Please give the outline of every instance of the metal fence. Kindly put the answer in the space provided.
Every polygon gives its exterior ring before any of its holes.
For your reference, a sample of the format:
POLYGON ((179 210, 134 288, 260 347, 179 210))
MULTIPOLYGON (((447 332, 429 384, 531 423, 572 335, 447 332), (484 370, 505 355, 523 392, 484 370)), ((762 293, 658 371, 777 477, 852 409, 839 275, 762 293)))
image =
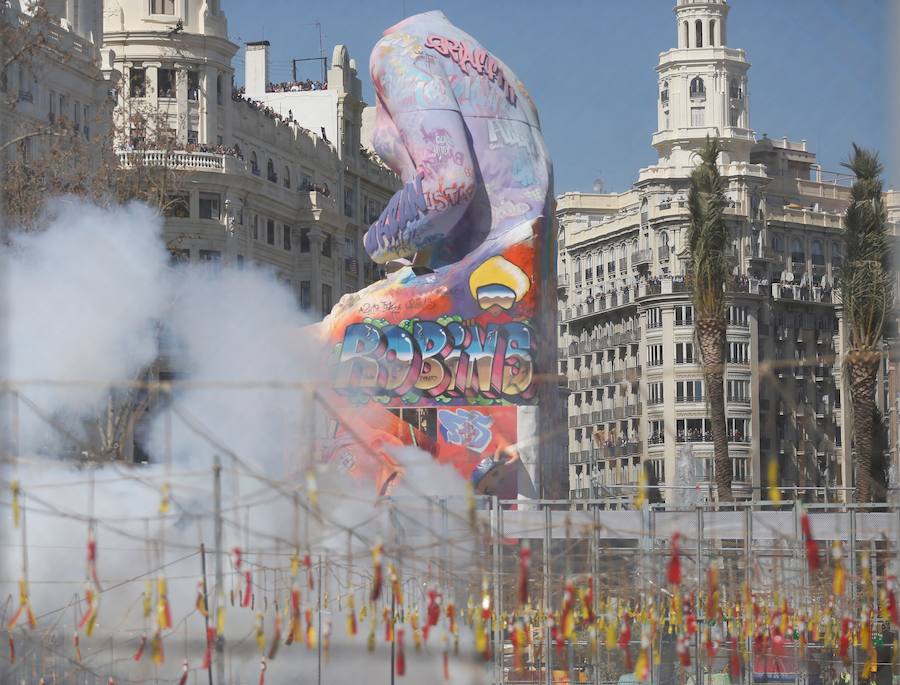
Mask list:
MULTIPOLYGON (((529 598, 545 612, 559 611, 568 582, 578 590, 592 579, 594 612, 653 606, 663 615, 671 594, 665 580, 675 532, 680 536, 683 592, 698 597, 706 591, 710 568, 717 568, 723 603, 740 603, 745 585, 767 607, 786 601, 794 616, 804 615, 819 622, 852 618, 875 608, 880 595, 897 574, 900 543, 900 506, 803 505, 799 502, 748 502, 717 508, 710 506, 676 509, 662 505, 633 509, 610 510, 606 499, 591 501, 492 501, 481 515, 490 518, 492 546, 489 552, 496 614, 502 618, 495 627, 492 680, 497 684, 578 682, 589 683, 634 682, 621 645, 609 648, 603 635, 580 629, 561 651, 551 647, 550 627, 532 635, 524 663, 515 670, 511 634, 502 620, 516 611, 519 546, 527 542, 530 552, 529 598), (821 553, 821 568, 810 572, 802 526, 804 511, 821 553), (832 596, 833 575, 838 562, 846 566, 847 590, 841 598, 832 596), (835 542, 843 552, 840 562, 830 554, 835 542)), ((733 648, 721 635, 714 657, 709 655, 699 629, 688 644, 690 667, 679 666, 675 637, 659 621, 647 682, 660 684, 793 682, 798 683, 838 683, 844 673, 856 684, 868 655, 855 638, 845 661, 821 636, 806 643, 788 636, 780 647, 769 639, 762 650, 753 636, 739 640, 740 678, 728 676, 733 648)), ((890 641, 878 651, 878 679, 896 672, 890 641)), ((629 643, 632 654, 638 655, 642 637, 635 621, 629 643)), ((877 611, 871 629, 881 630, 877 611)))

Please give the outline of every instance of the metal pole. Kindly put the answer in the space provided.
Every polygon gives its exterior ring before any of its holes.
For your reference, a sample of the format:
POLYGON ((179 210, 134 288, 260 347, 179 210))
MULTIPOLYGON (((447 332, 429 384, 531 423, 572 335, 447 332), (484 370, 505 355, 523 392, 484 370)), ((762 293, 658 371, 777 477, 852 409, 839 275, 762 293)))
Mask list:
MULTIPOLYGON (((206 615, 204 620, 205 624, 206 634, 208 637, 209 623, 209 606, 206 565, 206 559, 205 544, 201 543, 200 548, 202 576, 202 585, 206 615)), ((211 660, 207 667, 209 685, 213 685, 212 665, 211 660)))
MULTIPOLYGON (((599 552, 599 507, 595 502, 592 507, 591 566, 591 575, 593 579, 594 594, 592 612, 596 615, 599 593, 599 566, 598 562, 599 552)), ((592 677, 596 685, 600 685, 599 667, 601 659, 600 635, 595 633, 594 641, 592 677)), ((596 632, 596 626, 591 628, 596 632)))
POLYGON ((495 666, 496 673, 495 683, 503 683, 504 652, 503 629, 500 619, 502 612, 502 595, 500 577, 502 547, 501 542, 501 530, 502 520, 498 496, 492 496, 492 502, 494 525, 493 538, 493 557, 492 570, 494 590, 494 644, 495 666))
POLYGON ((317 681, 318 685, 322 684, 322 642, 323 638, 321 625, 322 615, 322 560, 320 555, 317 566, 317 588, 318 592, 317 629, 318 636, 317 645, 317 681))
POLYGON ((292 82, 296 83, 297 81, 297 63, 296 65, 297 60, 296 59, 292 59, 292 82))
MULTIPOLYGON (((802 512, 801 503, 797 497, 797 492, 793 501, 793 508, 794 540, 791 548, 792 566, 792 575, 801 578, 802 587, 799 596, 806 597, 807 577, 808 567, 803 558, 805 553, 801 533, 801 518, 802 512)), ((801 665, 800 652, 800 646, 799 641, 794 641, 795 662, 798 669, 802 669, 805 674, 807 670, 805 662, 801 665)))
MULTIPOLYGON (((852 504, 848 506, 849 520, 849 529, 848 534, 850 565, 850 606, 854 612, 856 609, 856 577, 857 573, 856 552, 856 509, 852 504)), ((856 684, 858 681, 858 674, 857 651, 855 640, 851 641, 852 667, 852 683, 856 684)), ((860 617, 854 614, 852 618, 854 625, 857 625, 860 617)))
MULTIPOLYGON (((552 537, 551 533, 552 517, 552 512, 549 506, 544 503, 545 521, 542 560, 543 572, 543 606, 546 608, 550 606, 550 597, 551 565, 550 560, 552 537)), ((551 632, 549 625, 545 619, 544 626, 544 641, 545 685, 553 685, 551 664, 552 656, 551 632)))
MULTIPOLYGON (((658 604, 661 599, 661 596, 657 589, 663 586, 660 576, 661 570, 661 566, 654 563, 654 554, 656 538, 656 510, 645 503, 644 508, 647 513, 648 518, 649 540, 648 548, 649 554, 649 562, 648 574, 651 569, 655 571, 653 583, 656 584, 648 590, 653 594, 655 598, 654 602, 658 604)), ((649 653, 650 662, 649 667, 649 679, 650 685, 655 685, 654 662, 653 652, 654 646, 651 641, 649 653)), ((661 607, 657 607, 657 611, 661 611, 661 607)), ((661 650, 661 639, 660 641, 660 652, 661 650)))
MULTIPOLYGON (((748 592, 752 585, 752 575, 751 560, 753 528, 752 523, 752 503, 745 508, 744 535, 745 573, 745 581, 748 592)), ((747 685, 753 685, 752 681, 753 667, 753 616, 751 607, 750 613, 744 616, 744 621, 751 621, 751 629, 748 636, 746 646, 747 652, 749 656, 747 668, 745 670, 747 678, 747 685)))
MULTIPOLYGON (((221 466, 219 455, 215 454, 213 463, 214 485, 214 524, 215 546, 216 606, 217 615, 220 610, 224 610, 224 586, 222 552, 223 543, 222 539, 221 466)), ((225 634, 217 634, 215 648, 216 681, 217 685, 225 685, 225 634)))
POLYGON ((394 614, 395 613, 396 599, 392 586, 391 595, 391 609, 390 618, 392 625, 390 633, 391 635, 390 660, 390 681, 391 685, 395 685, 395 646, 396 642, 394 614))
MULTIPOLYGON (((697 516, 696 526, 697 532, 697 543, 696 547, 697 565, 696 575, 697 577, 697 591, 693 609, 697 616, 698 624, 701 620, 699 610, 700 598, 702 590, 702 557, 703 549, 702 545, 703 533, 703 512, 702 505, 698 505, 696 510, 697 516)), ((696 652, 695 667, 695 685, 702 685, 702 667, 701 662, 702 654, 701 650, 700 637, 702 631, 699 627, 695 634, 695 648, 696 652)))

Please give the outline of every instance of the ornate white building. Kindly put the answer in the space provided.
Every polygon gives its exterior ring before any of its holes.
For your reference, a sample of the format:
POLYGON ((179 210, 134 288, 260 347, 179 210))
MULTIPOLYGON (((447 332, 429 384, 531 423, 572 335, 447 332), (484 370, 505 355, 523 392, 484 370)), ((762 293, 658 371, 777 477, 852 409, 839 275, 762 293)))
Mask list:
POLYGON ((364 107, 356 65, 342 45, 335 48, 327 75, 327 88, 320 91, 273 93, 267 78, 268 42, 249 43, 246 50, 247 96, 234 91, 232 60, 239 48, 228 39, 226 18, 217 0, 105 0, 103 22, 103 45, 110 67, 121 74, 117 111, 122 164, 165 164, 177 171, 177 182, 167 205, 166 238, 175 258, 240 264, 249 259, 269 266, 294 289, 300 305, 318 318, 345 293, 356 291, 377 277, 375 266, 365 258, 361 240, 366 228, 379 214, 399 184, 398 178, 359 145, 364 107), (151 132, 146 127, 162 128, 175 143, 166 150, 147 150, 143 144, 151 132))
POLYGON ((3 159, 13 159, 17 154, 27 160, 36 157, 52 139, 45 134, 62 121, 71 128, 71 132, 87 141, 102 138, 110 123, 109 93, 111 86, 101 70, 100 29, 102 14, 102 0, 47 0, 48 18, 35 18, 27 0, 11 0, 0 5, 2 32, 0 55, 6 67, 0 75, 0 145, 6 150, 3 159))
MULTIPOLYGON (((848 202, 850 177, 822 171, 807 143, 756 137, 749 124, 748 62, 743 50, 727 47, 728 4, 723 0, 678 0, 675 10, 677 46, 662 53, 659 60, 658 130, 651 137, 659 162, 641 170, 631 190, 620 194, 566 193, 556 199, 559 226, 560 370, 568 388, 569 495, 629 499, 646 463, 671 501, 686 482, 708 484, 712 475, 712 446, 702 373, 693 333, 693 312, 686 284, 689 175, 708 136, 724 143, 719 169, 726 182, 735 277, 729 287, 726 384, 726 411, 736 495, 766 499, 768 464, 775 459, 781 486, 802 488, 809 497, 839 499, 852 480, 847 415, 850 400, 841 373, 841 356, 846 340, 834 278, 843 261, 843 213, 848 202)), ((879 397, 886 412, 891 410, 888 373, 879 397)), ((900 198, 889 192, 888 203, 894 221, 900 198)))

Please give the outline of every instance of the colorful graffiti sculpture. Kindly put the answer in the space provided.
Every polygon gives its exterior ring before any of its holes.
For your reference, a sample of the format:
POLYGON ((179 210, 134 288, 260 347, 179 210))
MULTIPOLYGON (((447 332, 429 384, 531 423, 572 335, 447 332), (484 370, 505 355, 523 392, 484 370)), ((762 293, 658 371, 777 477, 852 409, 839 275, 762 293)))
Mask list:
MULTIPOLYGON (((384 279, 359 292, 344 296, 322 324, 333 352, 334 391, 350 404, 408 408, 464 406, 484 419, 467 414, 469 427, 504 425, 512 435, 488 436, 484 446, 504 447, 523 437, 516 421, 493 421, 492 412, 511 406, 532 407, 555 400, 555 297, 552 284, 555 265, 555 235, 551 229, 552 169, 533 102, 516 74, 470 36, 453 25, 440 11, 412 16, 387 30, 373 50, 370 65, 377 101, 374 147, 404 183, 363 238, 365 248, 375 262, 391 264, 394 270, 384 279)), ((438 451, 460 435, 459 414, 438 412, 438 451)), ((531 416, 528 432, 541 430, 531 416)), ((473 462, 459 468, 471 473, 473 462)))

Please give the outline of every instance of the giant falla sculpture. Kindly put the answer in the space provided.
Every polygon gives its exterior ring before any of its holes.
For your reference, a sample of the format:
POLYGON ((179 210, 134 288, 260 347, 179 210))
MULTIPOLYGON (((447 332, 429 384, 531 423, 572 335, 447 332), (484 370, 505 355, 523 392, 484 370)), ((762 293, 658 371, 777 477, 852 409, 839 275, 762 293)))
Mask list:
POLYGON ((333 394, 354 411, 351 433, 339 426, 327 456, 355 474, 372 475, 384 492, 401 472, 390 456, 390 446, 414 443, 453 464, 483 492, 512 496, 535 487, 541 454, 559 429, 552 420, 558 398, 555 363, 555 233, 552 228, 552 168, 533 101, 515 73, 474 38, 452 24, 440 11, 410 17, 385 31, 373 51, 369 65, 377 99, 373 143, 377 153, 401 178, 403 185, 364 236, 364 247, 374 261, 387 265, 388 277, 356 293, 344 296, 321 326, 331 354, 333 394), (517 476, 507 466, 522 456, 517 476), (372 451, 380 455, 372 466, 372 451))

